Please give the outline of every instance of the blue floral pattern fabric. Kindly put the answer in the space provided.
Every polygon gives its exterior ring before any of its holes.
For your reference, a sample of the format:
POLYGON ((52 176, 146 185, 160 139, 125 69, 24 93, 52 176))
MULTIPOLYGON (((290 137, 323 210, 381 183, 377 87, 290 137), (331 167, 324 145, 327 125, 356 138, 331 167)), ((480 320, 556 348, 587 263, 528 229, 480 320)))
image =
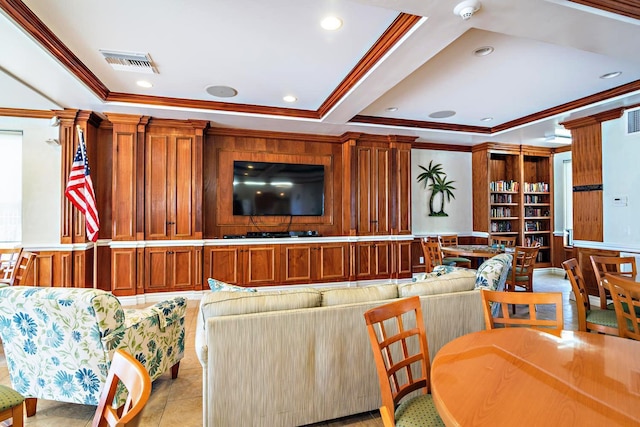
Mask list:
POLYGON ((497 255, 487 260, 481 264, 477 270, 475 288, 478 289, 483 288, 491 290, 502 290, 506 281, 507 276, 512 260, 512 255, 507 253, 497 255))
POLYGON ((139 310, 123 309, 116 297, 107 292, 95 289, 18 287, 0 288, 0 337, 2 341, 13 388, 24 396, 82 404, 97 405, 108 371, 111 358, 115 349, 123 349, 131 354, 147 368, 152 381, 181 360, 184 354, 186 299, 179 297, 139 310))
POLYGON ((230 284, 211 278, 209 278, 208 281, 210 288, 213 292, 221 291, 240 292, 256 292, 258 291, 254 288, 238 286, 230 284))

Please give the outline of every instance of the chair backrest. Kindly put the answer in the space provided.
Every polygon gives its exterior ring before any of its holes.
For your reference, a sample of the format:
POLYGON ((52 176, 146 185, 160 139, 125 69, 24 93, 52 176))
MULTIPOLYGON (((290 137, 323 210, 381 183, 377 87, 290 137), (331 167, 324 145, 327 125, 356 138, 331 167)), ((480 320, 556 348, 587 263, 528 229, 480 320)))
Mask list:
POLYGON ((486 329, 493 329, 499 327, 526 326, 553 334, 559 336, 564 327, 562 293, 558 292, 545 293, 535 292, 511 292, 493 291, 485 289, 481 289, 486 329), (529 311, 529 318, 522 318, 520 313, 517 318, 509 314, 508 304, 521 304, 528 305, 529 311), (539 317, 542 311, 536 311, 536 305, 547 305, 550 304, 555 305, 555 319, 544 319, 539 317), (500 303, 501 307, 499 312, 503 317, 494 317, 492 314, 492 304, 500 303))
POLYGON ((422 238, 421 243, 425 258, 425 264, 427 272, 431 272, 435 266, 443 264, 443 259, 440 245, 439 241, 431 238, 422 238))
POLYGON ((22 285, 28 274, 33 267, 35 260, 37 256, 35 253, 24 250, 20 252, 20 255, 15 265, 9 284, 12 286, 18 286, 22 285))
POLYGON ((586 323, 586 313, 591 310, 589 298, 582 273, 578 263, 574 257, 563 262, 562 265, 572 286, 572 289, 576 299, 576 304, 578 315, 578 326, 580 331, 587 332, 586 323))
POLYGON ((457 246, 458 244, 458 237, 457 233, 452 235, 440 235, 439 237, 439 241, 442 247, 443 246, 457 246))
POLYGON ((540 247, 534 247, 516 246, 513 256, 512 267, 510 275, 507 280, 507 285, 509 290, 515 290, 516 285, 526 287, 526 291, 532 291, 532 278, 536 260, 540 247), (522 280, 526 277, 526 281, 522 280))
POLYGON ((138 416, 148 401, 152 388, 149 374, 143 365, 132 356, 119 349, 114 352, 104 387, 92 423, 92 427, 98 427, 133 426, 134 422, 140 420, 138 416), (119 382, 123 384, 128 393, 126 400, 122 408, 116 408, 112 405, 119 382))
POLYGON ((381 415, 386 425, 395 425, 393 421, 395 409, 404 396, 419 389, 425 394, 430 392, 430 382, 429 378, 430 362, 425 330, 419 297, 415 296, 409 298, 401 299, 366 311, 364 315, 377 369, 382 399, 381 415))
POLYGON ((634 279, 637 274, 636 262, 635 257, 600 256, 595 256, 591 255, 590 259, 593 269, 598 287, 600 299, 600 305, 602 309, 607 309, 607 296, 609 293, 605 286, 603 286, 603 282, 605 274, 624 276, 634 279))
POLYGON ((620 336, 640 341, 640 284, 623 276, 605 273, 604 277, 610 290, 618 323, 618 330, 620 336))
POLYGON ((0 279, 8 283, 9 283, 14 270, 16 264, 20 256, 22 249, 17 250, 12 252, 2 253, 0 256, 0 279))
POLYGON ((506 247, 515 247, 516 245, 516 236, 493 236, 493 234, 490 238, 490 245, 503 245, 506 247))

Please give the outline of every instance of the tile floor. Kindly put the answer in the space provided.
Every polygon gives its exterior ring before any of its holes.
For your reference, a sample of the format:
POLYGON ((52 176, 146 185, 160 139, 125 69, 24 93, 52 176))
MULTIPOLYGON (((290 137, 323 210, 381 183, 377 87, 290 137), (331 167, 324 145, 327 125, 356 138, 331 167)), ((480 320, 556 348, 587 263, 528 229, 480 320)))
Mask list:
MULTIPOLYGON (((181 363, 178 378, 171 381, 170 373, 165 373, 153 383, 152 393, 140 423, 140 427, 156 427, 173 426, 196 427, 202 425, 201 375, 202 371, 194 350, 195 324, 198 301, 189 301, 187 312, 187 322, 186 327, 187 335, 185 356, 181 363)), ((82 405, 39 400, 36 416, 25 419, 25 427, 52 427, 56 426, 75 427, 89 427, 96 407, 82 405)), ((536 291, 563 291, 565 325, 565 329, 577 330, 577 318, 575 314, 575 303, 569 299, 571 287, 568 281, 557 275, 544 272, 534 277, 534 286, 536 291)), ((371 412, 315 424, 312 427, 338 426, 381 427, 382 423, 377 410, 371 412)), ((10 385, 4 354, 0 352, 0 384, 10 385)))

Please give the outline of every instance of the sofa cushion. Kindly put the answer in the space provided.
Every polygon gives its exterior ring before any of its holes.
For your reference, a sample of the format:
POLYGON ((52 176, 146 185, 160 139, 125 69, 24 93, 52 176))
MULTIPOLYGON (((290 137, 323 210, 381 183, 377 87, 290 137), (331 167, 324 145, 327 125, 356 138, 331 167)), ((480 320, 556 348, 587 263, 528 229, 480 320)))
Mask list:
POLYGON ((487 260, 481 264, 477 271, 475 286, 476 289, 483 288, 491 290, 501 290, 503 289, 512 260, 512 255, 507 253, 497 255, 487 260))
POLYGON ((321 290, 322 296, 321 306, 329 306, 367 302, 397 298, 398 296, 398 289, 396 284, 386 284, 384 285, 377 285, 361 287, 341 288, 334 288, 321 290))
POLYGON ((204 294, 200 304, 200 314, 204 319, 215 316, 225 316, 283 310, 288 310, 315 307, 320 306, 321 294, 318 290, 310 288, 279 291, 243 292, 224 291, 210 292, 204 294))
POLYGON ((220 291, 243 292, 256 292, 256 289, 252 288, 245 287, 233 285, 211 278, 207 279, 211 290, 215 292, 220 291))
POLYGON ((461 269, 453 272, 435 277, 430 277, 424 280, 398 285, 398 291, 399 297, 403 297, 441 294, 453 292, 469 291, 474 289, 476 274, 474 270, 461 269))

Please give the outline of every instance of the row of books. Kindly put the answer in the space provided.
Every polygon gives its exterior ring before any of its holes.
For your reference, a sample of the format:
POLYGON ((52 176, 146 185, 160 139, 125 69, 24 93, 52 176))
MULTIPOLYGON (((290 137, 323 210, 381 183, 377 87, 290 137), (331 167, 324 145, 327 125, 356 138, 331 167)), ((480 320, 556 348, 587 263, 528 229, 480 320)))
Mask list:
POLYGON ((526 182, 523 184, 523 188, 525 192, 548 192, 549 190, 549 184, 544 182, 530 183, 526 182))
POLYGON ((525 221, 525 231, 548 231, 548 226, 547 221, 525 221))
POLYGON ((539 208, 525 207, 525 217, 546 217, 550 216, 550 212, 549 209, 545 208, 539 208))
POLYGON ((512 231, 511 221, 494 221, 496 222, 491 222, 491 232, 508 232, 512 231))
POLYGON ((491 198, 491 203, 513 203, 511 194, 492 194, 490 200, 491 198))
POLYGON ((519 192, 519 183, 515 181, 511 180, 512 181, 492 181, 490 184, 490 191, 502 191, 519 192))
POLYGON ((509 208, 502 207, 498 207, 496 208, 492 208, 491 211, 491 216, 492 218, 505 217, 510 217, 512 216, 511 209, 509 208))
POLYGON ((544 203, 548 203, 548 196, 534 195, 525 195, 524 199, 524 203, 527 204, 544 203))
POLYGON ((546 238, 542 236, 527 236, 525 240, 525 246, 531 246, 534 242, 538 242, 541 246, 547 246, 546 242, 546 238))

